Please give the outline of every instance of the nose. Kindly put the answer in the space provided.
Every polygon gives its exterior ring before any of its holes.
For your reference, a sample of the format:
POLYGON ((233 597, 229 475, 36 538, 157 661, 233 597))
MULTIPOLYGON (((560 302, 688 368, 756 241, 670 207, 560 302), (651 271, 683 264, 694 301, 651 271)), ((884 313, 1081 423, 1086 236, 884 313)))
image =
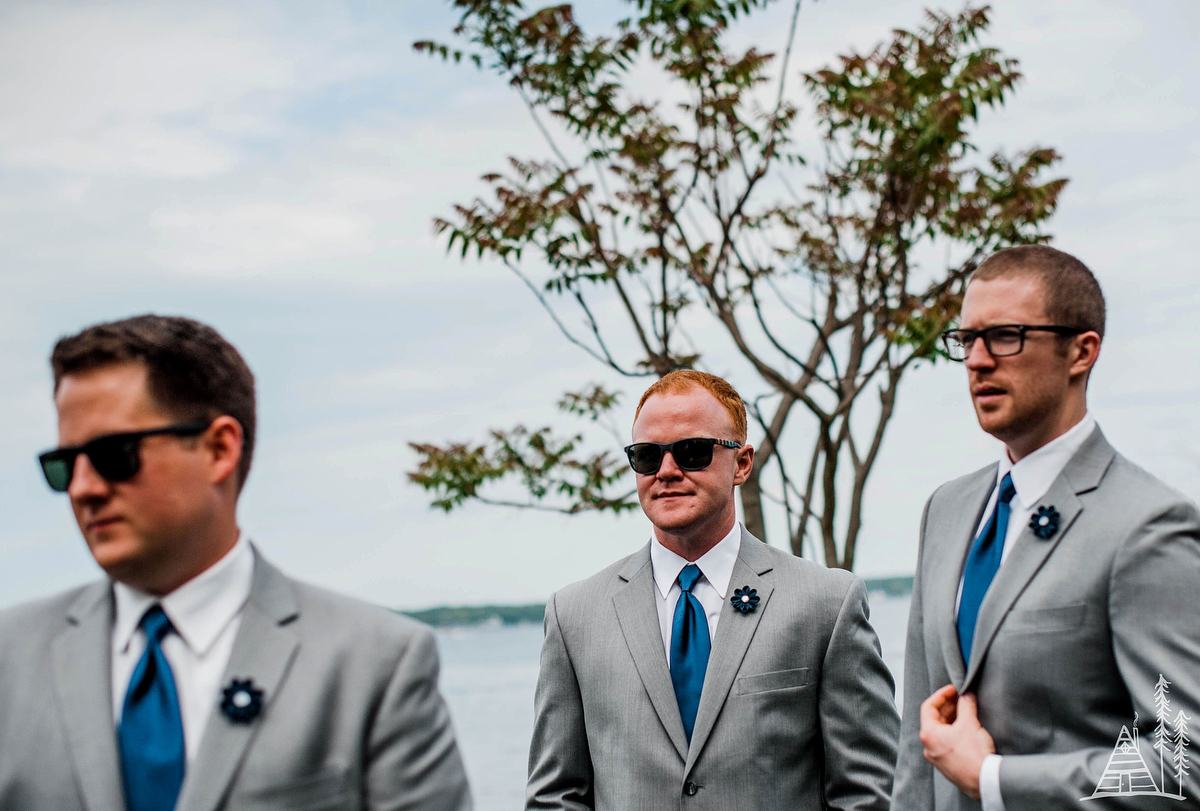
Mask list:
POLYGON ((72 478, 67 492, 73 502, 98 499, 102 499, 108 496, 111 488, 110 483, 97 473, 86 454, 80 453, 75 460, 72 478))
POLYGON ((682 470, 677 465, 670 451, 664 451, 662 462, 656 475, 658 479, 667 480, 673 480, 682 478, 683 474, 682 470))
POLYGON ((985 342, 982 336, 977 336, 969 348, 965 362, 966 366, 970 369, 986 369, 993 368, 996 364, 996 360, 989 351, 985 342))

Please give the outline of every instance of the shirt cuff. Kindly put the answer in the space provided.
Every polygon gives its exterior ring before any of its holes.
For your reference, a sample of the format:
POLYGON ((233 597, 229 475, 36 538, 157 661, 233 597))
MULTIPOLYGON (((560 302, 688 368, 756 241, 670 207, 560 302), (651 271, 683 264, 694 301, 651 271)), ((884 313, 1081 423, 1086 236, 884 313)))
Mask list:
POLYGON ((1000 788, 1000 768, 1002 760, 1002 756, 994 754, 986 755, 981 767, 979 777, 979 786, 983 811, 1005 811, 1000 788))

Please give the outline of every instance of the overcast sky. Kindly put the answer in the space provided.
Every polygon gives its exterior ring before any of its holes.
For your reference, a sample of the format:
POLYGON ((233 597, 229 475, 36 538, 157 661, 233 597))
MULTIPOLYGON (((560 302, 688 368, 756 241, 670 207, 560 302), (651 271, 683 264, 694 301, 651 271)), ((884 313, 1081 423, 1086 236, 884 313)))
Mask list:
MULTIPOLYGON (((538 600, 643 545, 650 531, 643 516, 570 518, 478 507, 443 516, 402 476, 414 463, 406 442, 479 439, 490 426, 554 423, 553 398, 603 376, 583 354, 565 344, 516 279, 500 266, 449 257, 430 229, 431 219, 484 189, 478 175, 501 166, 506 155, 541 157, 546 149, 516 97, 495 77, 412 54, 413 40, 448 37, 456 15, 435 2, 5 2, 0 3, 0 420, 0 606, 42 595, 98 576, 62 498, 46 489, 34 455, 56 443, 47 356, 55 339, 91 323, 149 311, 193 316, 214 325, 242 351, 259 379, 260 431, 255 467, 241 504, 241 524, 269 557, 296 576, 395 607, 538 600)), ((1200 356, 1195 349, 1200 288, 1194 257, 1200 165, 1196 3, 1006 0, 997 4, 991 40, 1021 61, 1025 77, 1012 104, 983 118, 980 140, 990 146, 1051 145, 1066 157, 1059 171, 1071 180, 1050 228, 1057 244, 1094 268, 1109 298, 1110 328, 1092 386, 1092 410, 1117 448, 1194 499, 1200 492, 1200 356)), ((921 506, 935 485, 994 460, 998 448, 973 422, 961 367, 941 364, 910 376, 870 487, 858 568, 865 576, 911 573, 921 506)), ((896 27, 920 24, 922 3, 898 0, 829 0, 804 5, 797 42, 797 70, 817 68, 851 47, 867 50, 896 27)), ((778 51, 787 9, 780 6, 735 31, 739 41, 778 51)), ((619 419, 628 425, 635 396, 627 397, 619 419)), ((584 18, 612 14, 582 5, 584 18)))

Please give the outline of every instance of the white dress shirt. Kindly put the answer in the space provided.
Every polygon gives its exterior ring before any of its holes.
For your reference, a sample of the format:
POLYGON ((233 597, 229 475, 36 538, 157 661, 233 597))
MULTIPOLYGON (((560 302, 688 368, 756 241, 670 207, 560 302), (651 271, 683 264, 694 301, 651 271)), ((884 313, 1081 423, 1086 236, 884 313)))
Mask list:
POLYGON ((725 600, 741 544, 741 523, 736 521, 733 529, 719 542, 696 561, 689 561, 664 547, 656 538, 652 538, 650 552, 652 571, 656 586, 656 600, 663 639, 669 667, 671 642, 675 608, 682 591, 677 580, 680 573, 685 566, 695 562, 702 574, 691 591, 704 609, 711 643, 715 636, 716 628, 725 600))
MULTIPOLYGON (((1071 459, 1096 427, 1096 420, 1088 412, 1081 421, 1063 434, 1013 464, 1005 448, 1000 457, 996 482, 975 534, 976 539, 993 512, 998 496, 999 482, 1009 473, 1016 493, 1010 504, 1010 514, 1002 553, 1001 566, 1006 562, 1019 535, 1029 524, 1035 508, 1071 459)), ((1000 788, 1000 768, 1002 756, 993 754, 986 756, 979 775, 981 800, 984 811, 1005 811, 1000 788)), ((962 594, 963 582, 960 578, 955 614, 962 594)))
POLYGON ((156 604, 160 604, 174 628, 162 641, 161 648, 171 668, 178 695, 188 764, 193 761, 207 721, 219 701, 222 677, 230 659, 243 608, 249 597, 253 577, 254 559, 249 541, 242 535, 231 550, 214 565, 164 597, 159 598, 114 581, 115 615, 112 637, 113 720, 119 725, 130 678, 146 647, 146 635, 139 627, 145 612, 156 604))

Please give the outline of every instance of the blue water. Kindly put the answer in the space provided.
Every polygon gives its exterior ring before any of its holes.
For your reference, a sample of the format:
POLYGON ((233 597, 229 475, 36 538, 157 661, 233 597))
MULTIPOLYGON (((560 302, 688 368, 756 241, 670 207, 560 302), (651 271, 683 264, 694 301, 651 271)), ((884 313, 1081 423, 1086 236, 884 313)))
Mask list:
MULTIPOLYGON (((542 636, 541 625, 483 626, 438 631, 443 668, 440 685, 449 705, 475 795, 477 811, 517 811, 523 807, 528 749, 533 720, 533 700, 542 636)), ((872 621, 880 637, 884 658, 896 679, 898 694, 902 694, 902 667, 909 598, 889 598, 881 594, 871 595, 872 621)))

